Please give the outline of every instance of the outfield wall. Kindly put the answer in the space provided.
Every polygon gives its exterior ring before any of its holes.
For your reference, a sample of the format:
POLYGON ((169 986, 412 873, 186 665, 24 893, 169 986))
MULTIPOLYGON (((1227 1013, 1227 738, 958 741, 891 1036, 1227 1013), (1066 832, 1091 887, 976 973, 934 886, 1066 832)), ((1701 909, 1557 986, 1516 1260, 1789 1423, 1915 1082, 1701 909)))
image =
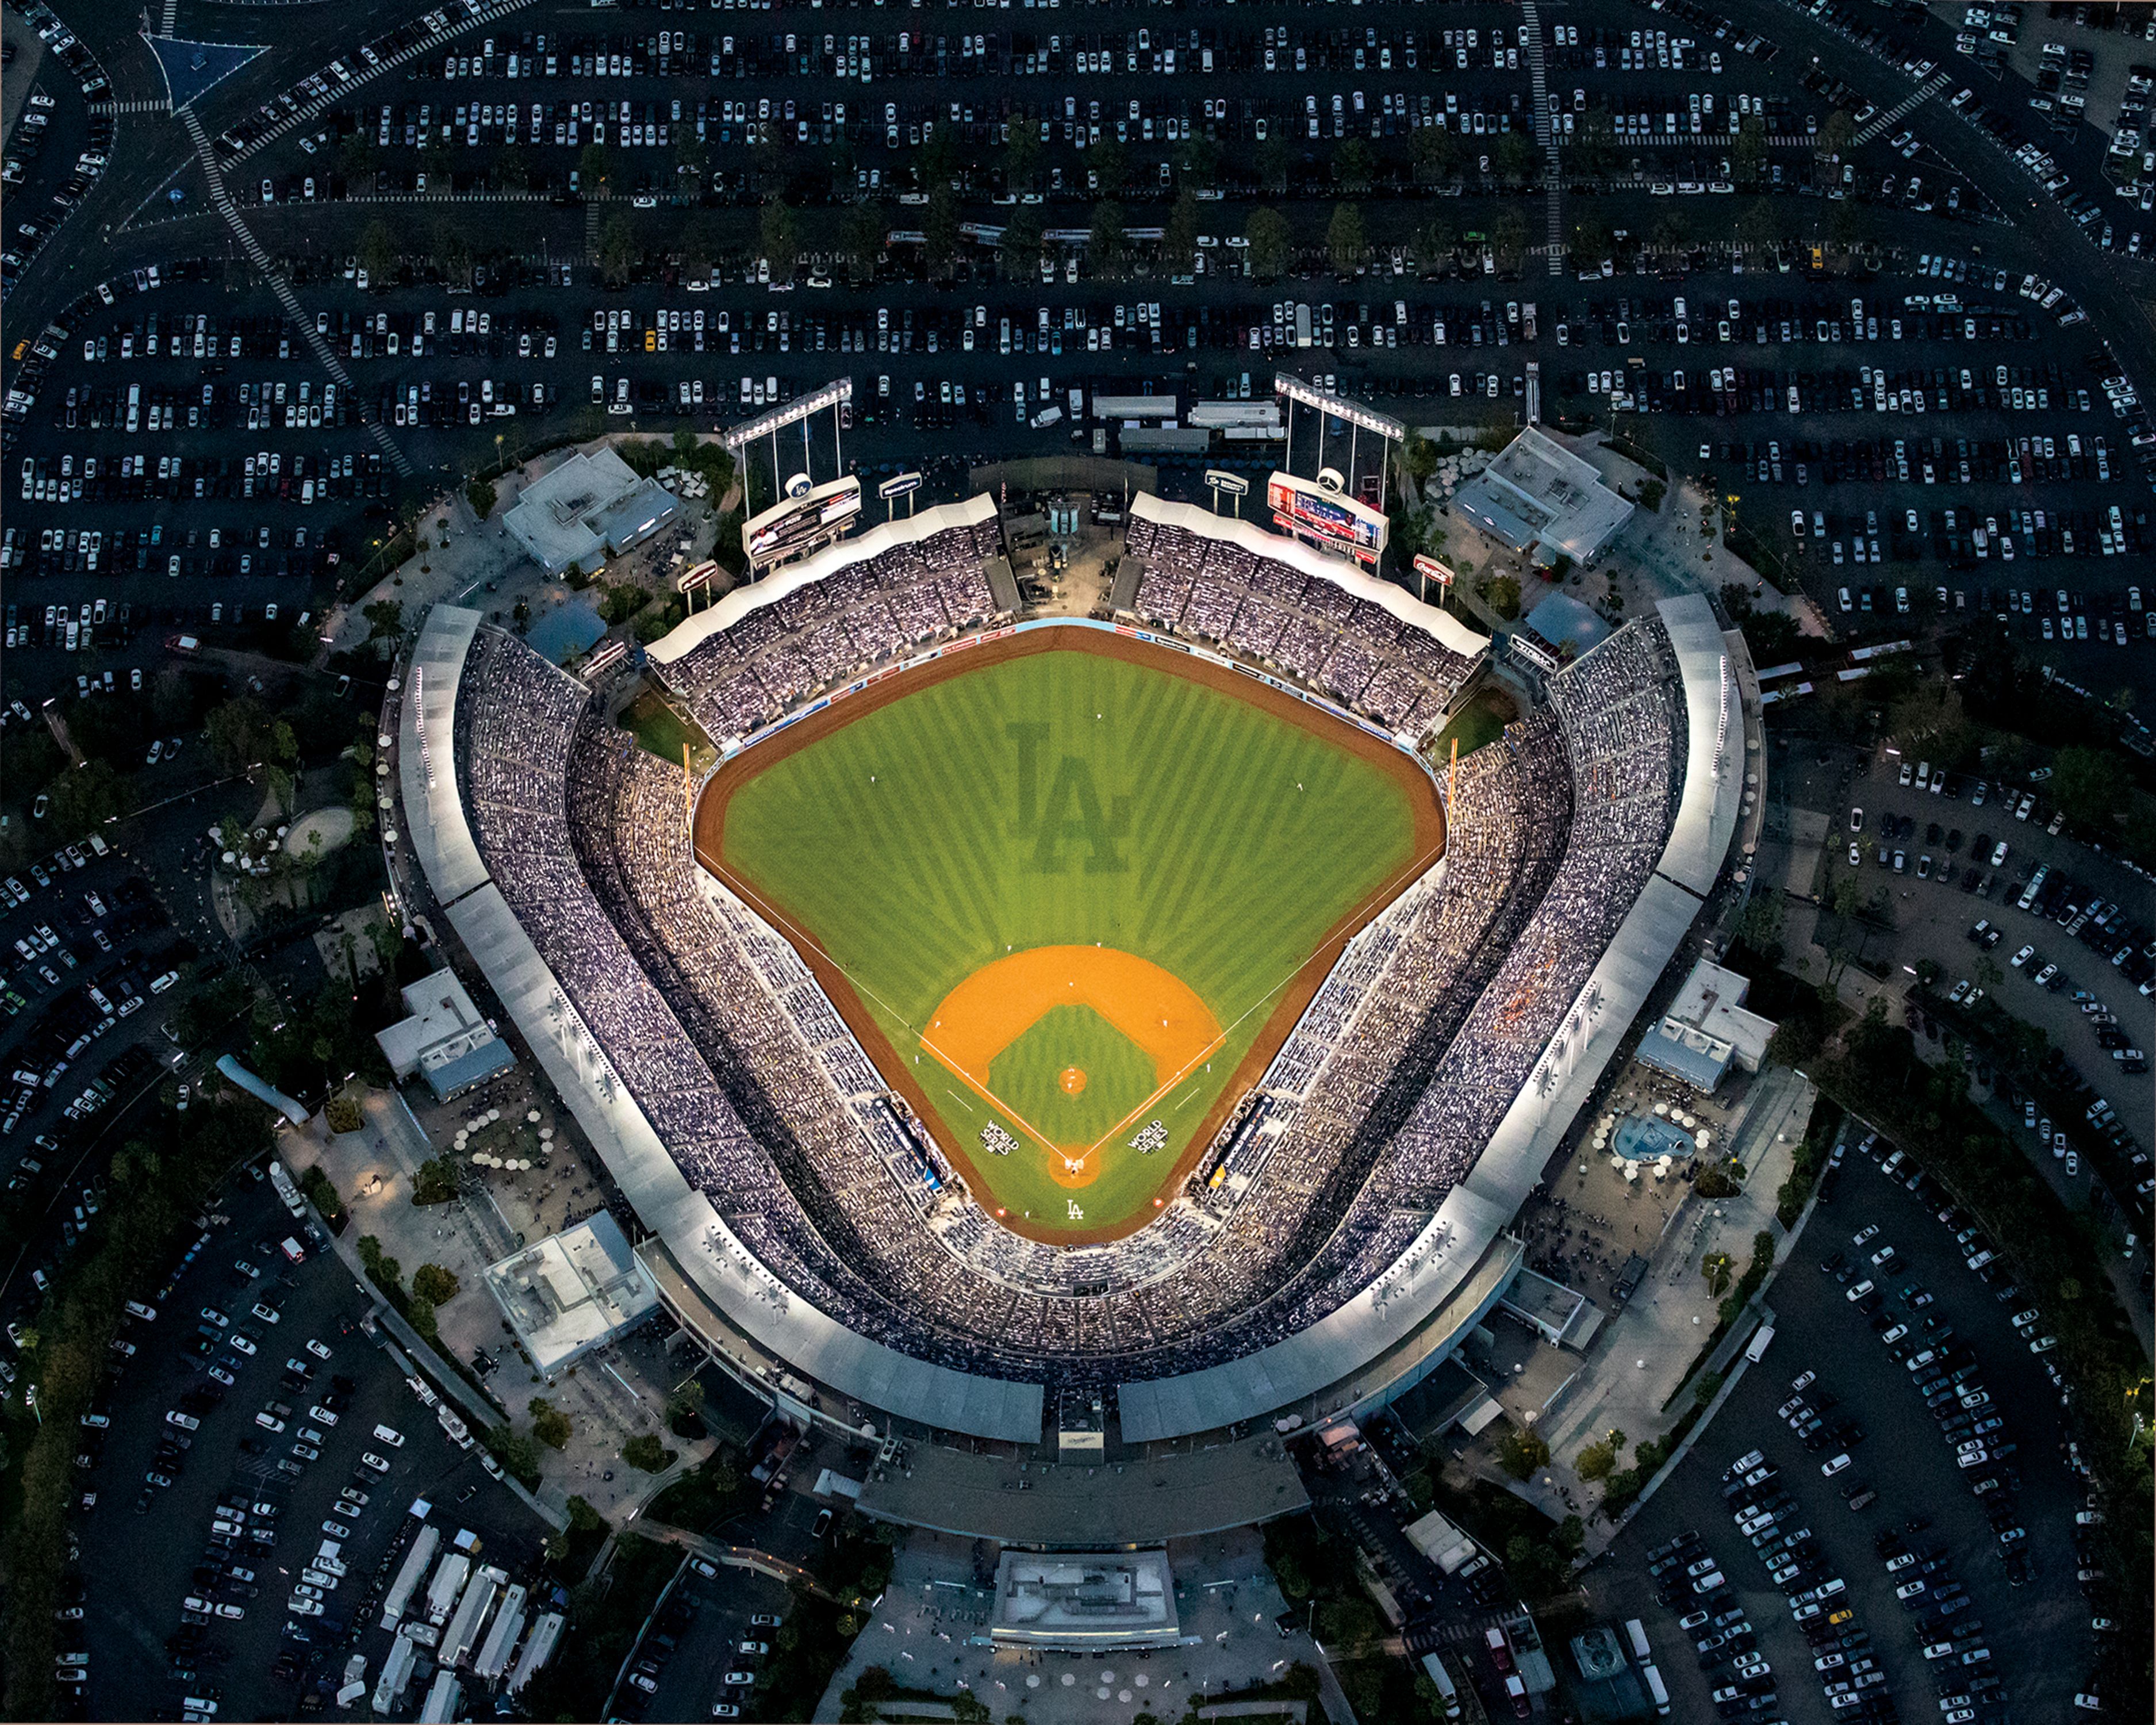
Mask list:
POLYGON ((1695 594, 1661 602, 1656 608, 1676 649, 1690 734, 1680 807, 1660 860, 1475 1164, 1415 1241, 1362 1293, 1300 1333, 1235 1360, 1177 1377, 1120 1384, 1122 1435, 1131 1442, 1188 1436, 1301 1403, 1309 1420, 1381 1405, 1407 1389, 1447 1351, 1499 1298, 1510 1271, 1482 1296, 1461 1302, 1454 1297, 1486 1276, 1493 1248, 1505 1248, 1502 1235, 1608 1067, 1658 979, 1704 906, 1733 836, 1743 752, 1742 717, 1724 704, 1730 685, 1726 652, 1707 599, 1695 594))
POLYGON ((706 783, 726 762, 843 701, 931 663, 949 659, 974 647, 1039 630, 1065 628, 1091 630, 1144 642, 1234 672, 1323 711, 1413 760, 1438 790, 1442 805, 1443 779, 1417 752, 1414 739, 1385 729, 1327 698, 1243 662, 1173 635, 1129 624, 1078 617, 1053 617, 1027 619, 984 629, 936 646, 850 681, 732 743, 703 777, 706 783))

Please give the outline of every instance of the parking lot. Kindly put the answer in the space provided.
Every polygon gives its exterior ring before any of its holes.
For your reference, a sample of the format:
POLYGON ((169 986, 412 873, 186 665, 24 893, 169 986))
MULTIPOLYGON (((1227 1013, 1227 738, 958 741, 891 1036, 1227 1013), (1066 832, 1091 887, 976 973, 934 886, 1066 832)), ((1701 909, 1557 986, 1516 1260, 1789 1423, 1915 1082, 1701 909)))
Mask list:
POLYGON ((614 1703, 626 1717, 658 1720, 690 1720, 710 1717, 757 1717, 752 1681, 788 1612, 788 1590, 782 1583, 757 1572, 717 1567, 700 1558, 682 1575, 668 1602, 671 1615, 639 1648, 614 1703))
POLYGON ((1656 1598, 1645 1619, 1679 1717, 1702 1718, 1772 1692, 1789 1716, 1813 1716, 1812 1693, 1876 1674, 1885 1680, 1845 1691, 1836 1716, 1931 1717, 1956 1695, 1979 1720, 2063 1716, 2093 1670, 2102 1584, 2078 1582, 2076 1522, 2085 1489, 2066 1454, 2058 1413, 2061 1392, 2030 1345, 2046 1332, 1994 1259, 1984 1281, 1965 1263, 1984 1240, 1956 1243, 1965 1221, 1938 1219, 1943 1199, 1907 1191, 1856 1147, 1866 1134, 1852 1123, 1843 1169, 1768 1294, 1775 1332, 1763 1359, 1748 1368, 1694 1452, 1642 1511, 1616 1549, 1621 1569, 1592 1584, 1614 1611, 1656 1598), (1707 1558, 1725 1581, 1701 1596, 1686 1570, 1707 1558), (1687 1533, 1685 1559, 1656 1576, 1644 1572, 1687 1533), (1765 1661, 1766 1672, 1748 1681, 1735 1664, 1748 1651, 1765 1661), (1703 1656, 1695 1644, 1737 1629, 1749 1626, 1703 1656), (1827 1587, 1811 1615, 1792 1599, 1827 1587), (1985 1456, 1964 1466, 1958 1446, 1974 1442, 1985 1456))
POLYGON ((290 1717, 317 1673, 341 1673, 348 1651, 367 1654, 371 1672, 388 1645, 372 1609, 387 1581, 382 1571, 416 1497, 431 1502, 436 1521, 479 1532, 490 1560, 516 1574, 533 1565, 545 1528, 480 1468, 480 1450, 459 1449, 355 1321, 365 1306, 341 1266, 300 1233, 306 1260, 290 1266, 280 1243, 296 1228, 267 1182, 242 1176, 211 1210, 207 1244, 157 1307, 156 1321, 132 1322, 121 1338, 134 1348, 98 1406, 109 1422, 83 1481, 96 1502, 79 1520, 91 1717, 176 1717, 187 1694, 218 1700, 223 1717, 290 1717), (309 1568, 325 1540, 336 1542, 341 1574, 309 1568), (396 1445, 374 1435, 385 1424, 403 1437, 396 1445), (295 1599, 321 1612, 287 1615, 295 1599))
POLYGON ((2079 311, 2071 257, 2024 243, 1966 177, 1964 111, 1861 124, 1825 157, 1819 141, 1863 103, 1776 44, 1683 6, 1652 20, 1597 0, 1533 31, 1507 6, 1369 7, 1350 29, 1204 14, 1190 22, 1053 18, 958 33, 944 20, 824 20, 789 34, 728 19, 481 18, 463 4, 393 29, 381 8, 355 15, 341 53, 264 22, 269 52, 216 89, 206 110, 229 184, 302 308, 223 262, 224 235, 198 201, 160 228, 157 257, 97 280, 70 261, 74 309, 17 360, 35 399, 8 429, 16 642, 33 687, 72 682, 65 622, 120 665, 157 664, 168 629, 237 646, 325 603, 392 508, 506 452, 602 429, 711 429, 844 373, 856 383, 853 457, 870 467, 919 466, 924 442, 973 458, 1065 448, 1071 432, 1121 435, 1091 396, 1154 393, 1173 408, 1266 388, 1276 365, 1318 377, 1422 426, 1517 424, 1536 367, 1544 418, 1613 429, 1742 498, 1742 523, 1850 634, 1900 632, 1992 614, 2066 674, 2100 687, 2147 662, 2156 586, 2138 578, 2150 531, 2136 480, 2138 388, 2079 311), (955 152, 962 232, 945 267, 923 261, 923 139, 955 152), (1568 192, 1559 205, 1532 183, 1536 66, 1568 192), (1245 273, 1254 221, 1276 204, 1291 214, 1279 267, 1245 273), (1092 254, 1089 227, 1110 193, 1132 237, 1120 258, 1092 254), (362 235, 380 221, 406 261, 362 287, 362 235), (773 262, 762 212, 786 203, 798 250, 773 262), (1333 256, 1329 221, 1344 198, 1364 241, 1333 256), (1178 223, 1188 224, 1193 269, 1154 251, 1178 223), (1032 222, 1045 236, 1019 257, 993 237, 1032 222), (80 605, 102 597, 113 615, 85 630, 80 605))

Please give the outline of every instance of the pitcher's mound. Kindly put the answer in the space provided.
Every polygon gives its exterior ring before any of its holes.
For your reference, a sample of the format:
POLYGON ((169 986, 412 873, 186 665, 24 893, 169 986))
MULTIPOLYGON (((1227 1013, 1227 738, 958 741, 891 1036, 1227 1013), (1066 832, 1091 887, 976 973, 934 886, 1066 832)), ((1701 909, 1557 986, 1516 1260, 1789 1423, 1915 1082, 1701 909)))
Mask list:
POLYGON ((1083 1070, 1074 1066, 1064 1069, 1059 1076, 1060 1086, 1065 1094, 1074 1096, 1082 1093, 1087 1085, 1086 1075, 1083 1070))

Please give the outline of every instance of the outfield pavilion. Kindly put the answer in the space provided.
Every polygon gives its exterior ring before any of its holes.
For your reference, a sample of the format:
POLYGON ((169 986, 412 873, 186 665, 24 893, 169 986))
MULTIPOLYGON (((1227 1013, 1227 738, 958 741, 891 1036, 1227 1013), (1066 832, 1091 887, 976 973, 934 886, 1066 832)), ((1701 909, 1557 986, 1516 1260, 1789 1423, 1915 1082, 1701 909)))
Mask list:
MULTIPOLYGON (((593 913, 579 902, 566 937, 556 924, 578 894, 581 860, 573 839, 558 845, 564 868, 535 870, 531 858, 485 837, 503 802, 473 728, 494 708, 561 714, 562 778, 589 703, 581 685, 542 664, 474 612, 438 606, 420 631, 397 723, 398 779, 406 841, 472 966, 493 989, 649 1232, 639 1250, 664 1303, 719 1367, 789 1418, 911 1443, 911 1480, 889 1468, 870 1481, 863 1507, 898 1518, 993 1538, 1158 1538, 1256 1520, 1297 1506, 1294 1474, 1273 1435, 1274 1422, 1314 1422, 1382 1405, 1414 1387, 1497 1304, 1521 1249, 1505 1230, 1712 891, 1737 828, 1743 766, 1738 683, 1728 639, 1702 598, 1666 601, 1572 667, 1578 710, 1541 725, 1538 757, 1578 783, 1599 782, 1594 738, 1611 700, 1667 714, 1669 794, 1656 803, 1651 829, 1626 834, 1645 860, 1622 882, 1621 903, 1594 903, 1589 950, 1567 952, 1562 988, 1504 1001, 1516 1083, 1491 1105, 1494 1117, 1455 1177, 1427 1188, 1428 1203, 1386 1212, 1368 1238, 1385 1249, 1382 1262, 1349 1266, 1306 1301, 1310 1317, 1252 1326, 1246 1345, 1040 1354, 1018 1369, 981 1344, 868 1312, 803 1259, 819 1224, 775 1233, 757 1206, 785 1202, 785 1183, 759 1174, 753 1199, 688 1157, 662 1111, 675 1105, 663 1084, 640 1094, 634 1070, 644 1029, 608 1018, 618 991, 650 1013, 649 1034, 688 1037, 619 938, 595 964, 584 949, 593 913), (1143 1466, 1146 1481, 1103 1499, 1097 1485, 1058 1491, 1054 1414, 1066 1383, 1103 1388, 1112 1404, 1114 1454, 1143 1466), (1036 1487, 1020 1497, 1004 1482, 1029 1462, 1036 1487), (1209 1484, 1226 1444, 1239 1465, 1209 1484)), ((748 741, 832 689, 738 688, 744 628, 780 636, 783 601, 834 593, 843 577, 859 590, 901 595, 925 620, 927 580, 944 620, 927 635, 893 642, 887 670, 970 630, 1021 622, 998 610, 986 568, 996 553, 982 498, 897 521, 829 548, 685 623, 653 647, 658 672, 716 736, 748 741)), ((1148 626, 1254 668, 1397 738, 1390 721, 1277 660, 1239 651, 1236 628, 1261 603, 1292 618, 1345 614, 1379 598, 1349 587, 1344 564, 1240 523, 1149 498, 1133 500, 1141 570, 1190 575, 1179 615, 1148 626)), ((1032 1260, 995 1269, 952 1254, 947 1240, 919 1244, 939 1280, 1054 1277, 1032 1260)), ((1467 631, 1396 590, 1384 588, 1385 624, 1423 627, 1436 649, 1455 654, 1467 631)), ((1566 842, 1519 926, 1534 932, 1568 865, 1596 865, 1566 842)), ((706 875, 696 885, 714 925, 736 928, 746 911, 706 875)), ((1430 1083, 1417 1097, 1387 1157, 1451 1099, 1430 1083)), ((563 798, 553 780, 520 769, 510 798, 563 798)), ((754 1136, 736 1122, 721 1133, 731 1155, 750 1158, 754 1136)), ((827 1071, 851 1070, 836 1043, 808 1051, 827 1071)), ((1345 1033, 1322 1050, 1314 1095, 1345 1033)), ((922 1219, 885 1207, 894 1235, 922 1219)), ((885 618, 901 618, 901 597, 874 599, 885 618)), ((1182 1262, 1184 1275, 1203 1268, 1202 1242, 1182 1262)), ((834 663, 834 679, 853 678, 858 663, 834 663)))

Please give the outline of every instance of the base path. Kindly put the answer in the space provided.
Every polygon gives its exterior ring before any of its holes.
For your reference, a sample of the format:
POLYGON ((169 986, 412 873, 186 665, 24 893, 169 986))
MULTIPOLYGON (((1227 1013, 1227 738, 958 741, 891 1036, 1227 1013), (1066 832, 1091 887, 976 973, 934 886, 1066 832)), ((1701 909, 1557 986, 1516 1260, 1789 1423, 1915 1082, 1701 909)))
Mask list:
MULTIPOLYGON (((1170 1193, 1194 1168, 1240 1099, 1255 1084, 1336 963, 1346 943, 1439 860, 1445 846, 1445 818, 1435 784, 1417 762, 1365 732, 1296 697, 1212 661, 1103 630, 1059 627, 946 648, 941 657, 831 703, 725 762, 702 786, 690 819, 694 860, 793 944, 878 1070, 922 1122, 941 1117, 911 1065, 889 1042, 846 973, 809 937, 726 863, 723 845, 727 806, 735 793, 763 771, 883 706, 979 668, 1044 652, 1081 650, 1127 660, 1227 693, 1358 757, 1393 777, 1407 793, 1414 823, 1408 863, 1337 920, 1301 964, 1274 992, 1260 1030, 1163 1178, 1159 1191, 1170 1193)), ((1060 1230, 1006 1214, 998 1224, 1026 1237, 1060 1247, 1098 1244, 1127 1236, 1156 1218, 1150 1206, 1115 1224, 1060 1230)), ((995 1190, 963 1140, 938 1136, 938 1142, 977 1198, 995 1190)))

